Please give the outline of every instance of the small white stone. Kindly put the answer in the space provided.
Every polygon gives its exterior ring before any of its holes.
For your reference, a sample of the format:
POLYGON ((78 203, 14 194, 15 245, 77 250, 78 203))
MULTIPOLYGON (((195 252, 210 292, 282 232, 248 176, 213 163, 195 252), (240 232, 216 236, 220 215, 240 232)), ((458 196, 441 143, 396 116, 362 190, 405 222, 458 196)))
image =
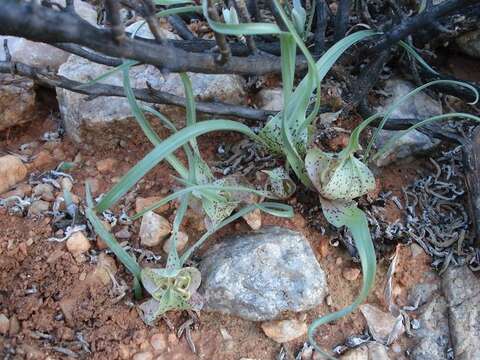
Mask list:
POLYGON ((9 321, 8 317, 3 314, 0 314, 0 334, 6 335, 8 333, 9 329, 9 321))
POLYGON ((364 316, 367 322, 368 327, 373 338, 378 341, 384 342, 388 339, 391 334, 397 337, 404 332, 404 328, 402 324, 400 324, 401 328, 398 328, 397 320, 394 316, 389 313, 381 311, 381 310, 374 306, 369 304, 364 304, 360 306, 360 310, 364 316))
MULTIPOLYGON (((177 242, 176 246, 177 250, 178 251, 182 250, 188 242, 189 238, 187 234, 181 231, 179 231, 177 235, 177 242)), ((165 253, 169 253, 171 247, 172 237, 169 237, 165 242, 163 246, 163 250, 165 253)))
POLYGON ((153 358, 153 354, 150 352, 140 352, 135 354, 132 359, 135 360, 152 360, 153 358))
POLYGON ((82 232, 78 231, 78 232, 73 233, 68 239, 66 243, 67 248, 70 253, 75 256, 83 253, 88 251, 91 247, 90 242, 87 238, 82 232))
POLYGON ((262 323, 261 327, 266 335, 273 340, 278 343, 283 343, 288 342, 304 335, 307 333, 307 325, 303 322, 296 320, 282 320, 278 321, 273 321, 262 323))
POLYGON ((53 192, 53 186, 49 184, 37 184, 33 189, 33 193, 34 197, 47 201, 51 202, 55 200, 55 198, 53 192))
POLYGON ((153 247, 159 245, 163 239, 165 239, 171 232, 171 226, 169 222, 163 217, 151 211, 149 211, 143 215, 140 230, 140 234, 141 244, 149 247, 153 247))
POLYGON ((62 188, 62 190, 66 191, 71 192, 71 191, 73 187, 73 182, 67 177, 63 177, 61 180, 60 184, 62 188))
POLYGON ((156 352, 160 352, 166 350, 168 345, 167 346, 167 341, 165 335, 163 334, 158 333, 151 336, 150 343, 156 352))
POLYGON ((244 220, 245 220, 252 230, 257 230, 261 228, 262 224, 262 216, 261 211, 260 209, 256 209, 252 211, 245 215, 243 215, 244 220))

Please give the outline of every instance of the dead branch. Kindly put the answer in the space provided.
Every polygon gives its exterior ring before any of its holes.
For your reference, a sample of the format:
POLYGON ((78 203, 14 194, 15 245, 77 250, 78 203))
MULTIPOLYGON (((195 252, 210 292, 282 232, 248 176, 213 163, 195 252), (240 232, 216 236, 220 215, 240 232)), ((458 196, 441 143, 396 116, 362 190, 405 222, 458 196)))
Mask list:
MULTIPOLYGON (((125 97, 125 95, 123 87, 97 83, 89 86, 84 84, 53 73, 45 69, 36 68, 22 63, 15 63, 4 61, 0 61, 0 73, 5 73, 19 75, 33 79, 39 84, 50 87, 58 87, 93 97, 104 96, 125 97)), ((245 119, 256 120, 266 120, 269 116, 274 115, 274 112, 217 102, 197 102, 196 107, 199 112, 210 114, 225 116, 232 116, 245 119)), ((168 93, 148 88, 146 89, 134 89, 135 96, 138 100, 158 104, 173 105, 181 107, 186 107, 186 98, 168 93)))

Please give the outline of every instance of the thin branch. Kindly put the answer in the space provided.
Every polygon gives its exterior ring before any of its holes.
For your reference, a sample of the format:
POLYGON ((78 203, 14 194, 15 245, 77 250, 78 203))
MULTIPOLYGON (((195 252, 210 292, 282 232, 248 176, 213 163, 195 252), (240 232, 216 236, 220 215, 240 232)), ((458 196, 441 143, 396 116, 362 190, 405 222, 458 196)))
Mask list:
POLYGON ((334 41, 336 42, 340 40, 345 36, 348 26, 349 22, 350 8, 350 0, 341 0, 338 2, 338 6, 335 18, 335 24, 334 41))
POLYGON ((163 37, 161 28, 159 20, 156 15, 156 11, 154 3, 150 0, 139 0, 144 6, 144 11, 142 15, 145 19, 156 41, 163 45, 166 45, 166 41, 163 37))
MULTIPOLYGON (((246 22, 251 22, 251 19, 245 0, 236 0, 238 1, 233 0, 236 5, 241 21, 246 22)), ((245 36, 246 43, 248 48, 249 49, 251 54, 253 54, 257 52, 257 47, 253 36, 245 36)))
POLYGON ((422 12, 415 16, 406 18, 399 24, 385 34, 381 39, 370 51, 373 54, 395 45, 398 41, 403 39, 418 30, 432 23, 437 19, 463 9, 471 5, 478 3, 478 0, 447 0, 422 12))
POLYGON ((121 20, 120 15, 120 3, 116 0, 105 0, 106 13, 108 22, 111 27, 112 37, 118 44, 122 44, 125 40, 126 36, 125 35, 124 27, 121 20))
MULTIPOLYGON (((231 56, 231 51, 225 35, 214 31, 214 36, 218 47, 219 55, 215 57, 215 61, 220 65, 223 65, 227 63, 231 56)), ((207 0, 208 6, 208 16, 214 21, 219 22, 221 21, 214 3, 212 0, 207 0)))
MULTIPOLYGON (((88 86, 84 84, 53 73, 48 70, 34 67, 21 63, 15 63, 4 61, 0 61, 0 73, 10 73, 34 79, 38 83, 45 86, 63 88, 81 94, 88 95, 92 98, 103 96, 125 97, 125 95, 123 87, 97 83, 88 86)), ((265 120, 270 116, 274 115, 276 112, 261 110, 218 102, 196 102, 196 108, 199 112, 224 116, 231 116, 253 120, 265 120)), ((147 88, 148 89, 134 89, 135 97, 139 100, 151 103, 186 107, 186 98, 174 95, 169 93, 147 88)))
POLYGON ((196 39, 196 37, 189 29, 183 20, 179 15, 174 14, 169 16, 168 15, 167 19, 174 29, 182 39, 187 40, 192 40, 196 39))
POLYGON ((314 38, 314 54, 318 56, 325 51, 325 32, 327 27, 328 21, 328 16, 327 5, 325 0, 317 0, 315 3, 315 21, 316 19, 314 38))

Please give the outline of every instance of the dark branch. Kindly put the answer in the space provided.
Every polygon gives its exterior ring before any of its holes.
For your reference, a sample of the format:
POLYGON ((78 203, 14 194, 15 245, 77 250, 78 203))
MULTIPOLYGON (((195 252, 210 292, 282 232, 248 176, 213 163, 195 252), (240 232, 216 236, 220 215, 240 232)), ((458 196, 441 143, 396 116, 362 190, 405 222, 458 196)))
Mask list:
MULTIPOLYGON (((87 86, 84 84, 50 72, 48 70, 37 68, 21 63, 13 63, 4 61, 0 61, 0 73, 6 73, 19 75, 33 79, 40 84, 45 86, 61 88, 93 97, 104 96, 125 97, 124 89, 120 86, 115 86, 98 83, 87 86)), ((274 112, 261 110, 218 102, 197 102, 196 107, 199 112, 225 116, 231 116, 253 120, 266 120, 269 116, 274 115, 274 112)), ((134 89, 135 97, 139 100, 151 103, 170 105, 174 105, 182 107, 186 107, 186 98, 153 89, 134 89)))
MULTIPOLYGON (((14 0, 1 0, 0 5, 0 34, 5 35, 21 36, 31 40, 52 44, 59 43, 74 43, 112 57, 123 57, 154 65, 172 72, 225 73, 233 73, 247 75, 259 75, 281 71, 281 60, 275 56, 257 55, 243 58, 232 56, 226 64, 219 66, 210 54, 191 53, 171 46, 165 46, 154 42, 127 38, 123 44, 119 45, 112 39, 108 30, 98 29, 87 22, 71 14, 33 5, 33 3, 20 3, 14 0)), ((305 61, 300 61, 299 68, 305 68, 305 61)))
POLYGON ((350 11, 350 0, 341 0, 338 2, 338 6, 335 18, 335 26, 334 41, 336 42, 342 39, 345 35, 348 27, 350 11))
POLYGON ((404 39, 411 34, 433 23, 437 19, 463 9, 471 5, 478 3, 478 0, 448 0, 450 1, 445 1, 426 10, 415 16, 407 18, 387 32, 377 44, 371 49, 371 53, 374 54, 386 49, 396 44, 400 40, 404 39))

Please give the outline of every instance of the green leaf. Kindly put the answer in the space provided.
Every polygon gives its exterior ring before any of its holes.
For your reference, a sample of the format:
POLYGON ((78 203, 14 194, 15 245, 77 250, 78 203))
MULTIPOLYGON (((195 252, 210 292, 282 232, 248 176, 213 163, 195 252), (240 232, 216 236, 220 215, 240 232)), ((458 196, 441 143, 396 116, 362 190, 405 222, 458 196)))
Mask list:
POLYGON ((240 24, 236 25, 232 24, 227 24, 215 21, 210 18, 208 14, 208 4, 207 0, 202 0, 202 4, 203 14, 212 30, 216 32, 231 35, 256 35, 275 34, 279 34, 283 32, 280 29, 276 24, 270 23, 256 23, 240 24))
POLYGON ((375 189, 375 179, 369 168, 359 160, 350 152, 342 152, 338 154, 325 153, 318 149, 312 149, 308 151, 305 161, 306 167, 309 177, 320 194, 324 197, 331 200, 351 200, 359 197, 375 189))
POLYGON ((191 0, 154 0, 155 5, 168 6, 181 4, 192 3, 194 2, 191 0))
POLYGON ((164 17, 176 14, 190 13, 194 12, 201 13, 202 11, 202 7, 200 6, 183 6, 185 7, 180 7, 172 8, 160 11, 156 13, 157 18, 158 17, 164 17))
POLYGON ((400 39, 399 44, 399 45, 405 49, 410 56, 411 56, 426 69, 433 74, 438 75, 440 74, 430 66, 418 53, 412 46, 405 42, 401 40, 400 39))
POLYGON ((345 226, 350 230, 361 261, 363 277, 362 282, 362 287, 360 293, 353 303, 339 311, 324 316, 313 321, 308 330, 308 339, 310 343, 320 353, 330 359, 336 359, 320 348, 315 339, 315 332, 318 327, 341 318, 355 310, 361 304, 365 301, 373 286, 375 281, 376 265, 376 256, 369 230, 367 218, 363 211, 357 208, 355 202, 335 201, 331 201, 320 198, 322 209, 325 215, 326 219, 336 227, 345 226))
POLYGON ((116 72, 130 69, 130 67, 134 66, 139 64, 139 62, 134 60, 124 60, 122 64, 109 70, 103 74, 86 83, 75 88, 79 89, 83 89, 100 82, 111 76, 116 73, 116 72))
POLYGON ((87 182, 86 187, 87 206, 85 214, 87 218, 93 227, 95 231, 119 260, 134 276, 138 278, 140 277, 141 269, 135 260, 123 249, 115 238, 104 226, 100 220, 97 216, 93 208, 93 202, 90 190, 88 183, 87 182))
POLYGON ((271 170, 261 170, 269 176, 270 188, 267 192, 271 193, 270 197, 281 199, 287 199, 293 195, 296 190, 296 186, 294 181, 290 177, 287 171, 282 167, 278 167, 271 170))
MULTIPOLYGON (((129 103, 131 111, 142 130, 153 145, 159 145, 162 141, 158 135, 153 129, 150 124, 145 117, 142 110, 139 106, 135 97, 130 83, 129 74, 129 67, 122 68, 123 74, 123 82, 125 94, 129 103)), ((170 154, 165 158, 169 163, 180 175, 185 178, 189 175, 187 170, 176 156, 170 154)))
POLYGON ((177 132, 158 145, 139 162, 105 195, 97 206, 97 211, 102 212, 114 204, 137 182, 144 176, 155 166, 160 162, 165 159, 168 155, 193 138, 209 132, 226 130, 239 132, 248 136, 257 141, 261 142, 257 135, 251 131, 249 127, 234 121, 226 120, 210 120, 194 124, 177 132))

